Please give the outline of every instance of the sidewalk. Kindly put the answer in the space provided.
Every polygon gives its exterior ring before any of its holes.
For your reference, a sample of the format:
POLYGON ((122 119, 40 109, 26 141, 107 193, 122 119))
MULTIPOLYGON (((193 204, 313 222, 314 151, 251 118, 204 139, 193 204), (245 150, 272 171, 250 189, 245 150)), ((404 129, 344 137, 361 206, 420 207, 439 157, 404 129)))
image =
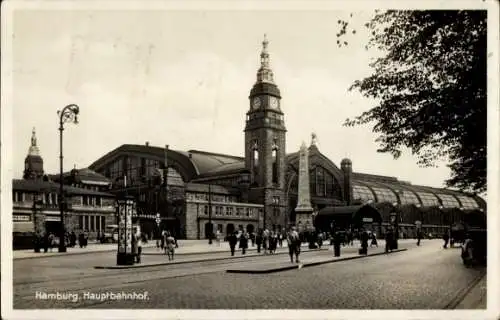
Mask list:
MULTIPOLYGON (((36 253, 31 249, 29 250, 17 250, 13 251, 13 259, 42 258, 78 254, 87 254, 99 252, 113 251, 117 251, 117 244, 109 243, 105 244, 95 243, 91 243, 85 248, 80 248, 79 246, 72 248, 67 247, 67 252, 63 253, 57 252, 57 248, 54 248, 52 252, 42 253, 44 252, 36 253)), ((208 245, 208 240, 178 240, 179 248, 176 248, 176 255, 194 255, 215 253, 224 252, 229 252, 230 250, 228 242, 222 242, 221 240, 220 246, 214 241, 212 245, 208 245)), ((158 255, 162 254, 161 250, 156 248, 156 241, 153 240, 143 245, 143 255, 158 255)), ((401 243, 417 242, 416 240, 410 239, 406 239, 398 241, 401 243)), ((385 246, 385 240, 378 240, 379 249, 385 246)), ((257 250, 256 246, 252 247, 249 242, 250 247, 246 250, 250 253, 257 250)), ((354 246, 346 246, 342 248, 359 247, 359 241, 354 241, 354 246)), ((323 248, 331 247, 328 240, 323 243, 323 248)), ((287 250, 286 240, 283 244, 284 251, 287 250)), ((303 243, 302 248, 308 248, 308 243, 303 243)))

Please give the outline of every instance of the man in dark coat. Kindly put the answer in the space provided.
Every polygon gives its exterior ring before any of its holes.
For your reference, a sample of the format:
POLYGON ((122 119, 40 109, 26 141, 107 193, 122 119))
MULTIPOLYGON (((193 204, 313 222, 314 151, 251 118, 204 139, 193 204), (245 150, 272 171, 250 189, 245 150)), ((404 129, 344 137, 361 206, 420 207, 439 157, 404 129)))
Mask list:
POLYGON ((236 245, 238 240, 235 232, 234 232, 228 236, 228 240, 231 252, 231 256, 234 256, 235 250, 236 245))
POLYGON ((261 251, 262 242, 263 242, 262 230, 259 230, 256 236, 256 238, 257 252, 260 253, 261 251))
POLYGON ((246 250, 248 247, 248 237, 249 239, 248 233, 247 233, 243 231, 240 236, 240 240, 239 247, 242 249, 242 253, 243 255, 246 254, 246 250))

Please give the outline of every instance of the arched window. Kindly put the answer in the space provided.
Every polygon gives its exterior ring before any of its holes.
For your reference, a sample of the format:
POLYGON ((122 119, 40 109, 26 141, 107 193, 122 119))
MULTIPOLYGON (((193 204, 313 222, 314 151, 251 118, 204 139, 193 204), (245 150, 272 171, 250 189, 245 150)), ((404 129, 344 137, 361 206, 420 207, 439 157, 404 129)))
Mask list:
POLYGON ((257 183, 258 179, 258 170, 259 158, 259 154, 257 140, 255 140, 253 144, 251 152, 252 152, 252 156, 251 160, 252 162, 252 166, 251 164, 252 169, 253 183, 257 183))
POLYGON ((272 151, 272 182, 274 183, 278 183, 278 164, 277 151, 277 147, 275 146, 272 151))

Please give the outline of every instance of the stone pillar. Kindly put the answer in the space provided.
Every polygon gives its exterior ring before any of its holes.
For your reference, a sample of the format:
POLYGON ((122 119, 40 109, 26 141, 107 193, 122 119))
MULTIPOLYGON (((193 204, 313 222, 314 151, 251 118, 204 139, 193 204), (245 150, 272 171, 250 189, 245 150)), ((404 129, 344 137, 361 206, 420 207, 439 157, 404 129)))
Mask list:
POLYGON ((343 199, 348 206, 352 204, 353 193, 352 186, 352 163, 350 159, 343 159, 341 162, 341 169, 343 173, 343 189, 344 187, 343 194, 343 199))
POLYGON ((296 215, 296 226, 301 222, 301 226, 312 225, 312 215, 313 209, 311 205, 310 198, 309 170, 308 157, 308 149, 303 141, 299 154, 299 165, 298 188, 298 203, 295 209, 296 215))

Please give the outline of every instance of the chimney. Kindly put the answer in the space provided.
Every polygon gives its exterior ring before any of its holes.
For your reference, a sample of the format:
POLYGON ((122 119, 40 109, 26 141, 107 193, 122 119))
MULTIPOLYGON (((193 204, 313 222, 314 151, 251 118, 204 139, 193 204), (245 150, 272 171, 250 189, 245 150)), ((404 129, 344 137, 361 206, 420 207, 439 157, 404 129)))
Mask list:
POLYGON ((188 155, 189 159, 192 159, 192 153, 189 153, 188 155))
POLYGON ((146 141, 145 144, 145 146, 149 146, 149 141, 146 141))

